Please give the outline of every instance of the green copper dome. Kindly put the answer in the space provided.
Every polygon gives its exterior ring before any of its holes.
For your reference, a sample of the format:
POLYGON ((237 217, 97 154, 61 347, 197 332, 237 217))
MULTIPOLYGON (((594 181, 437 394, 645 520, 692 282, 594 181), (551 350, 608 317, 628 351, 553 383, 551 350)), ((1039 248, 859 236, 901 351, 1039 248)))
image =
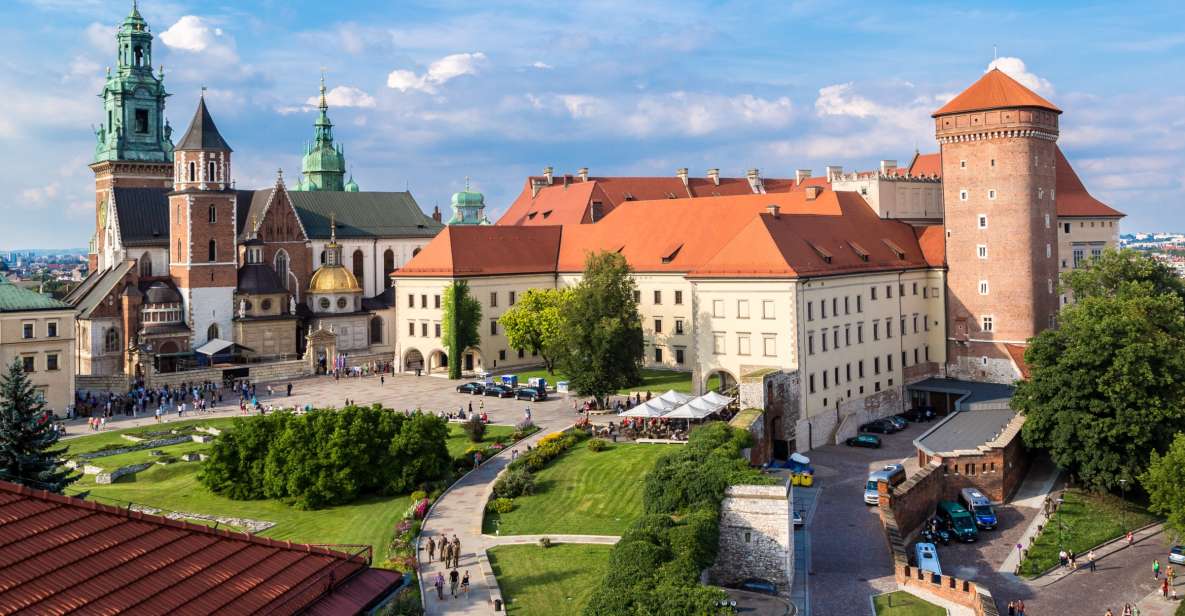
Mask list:
POLYGON ((469 181, 467 177, 465 190, 453 194, 451 201, 452 208, 454 212, 448 223, 450 225, 488 225, 493 223, 484 215, 484 197, 482 193, 471 191, 469 187, 469 181))
POLYGON ((322 76, 320 92, 319 114, 314 124, 314 140, 305 146, 302 161, 302 178, 293 189, 300 191, 358 191, 358 186, 354 182, 352 190, 344 182, 346 167, 344 149, 339 145, 335 145, 332 132, 333 125, 327 114, 326 87, 322 76))

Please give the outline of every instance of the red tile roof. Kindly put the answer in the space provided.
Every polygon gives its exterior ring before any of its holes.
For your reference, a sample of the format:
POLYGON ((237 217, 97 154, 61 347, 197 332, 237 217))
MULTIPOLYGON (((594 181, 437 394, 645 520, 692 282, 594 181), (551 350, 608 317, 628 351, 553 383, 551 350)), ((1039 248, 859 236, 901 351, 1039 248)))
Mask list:
POLYGON ((554 272, 560 243, 561 227, 553 225, 548 226, 452 225, 447 227, 406 264, 398 270, 398 275, 427 277, 446 276, 470 276, 548 272, 554 272))
POLYGON ((933 113, 933 117, 957 113, 1011 107, 1037 107, 1060 113, 1060 109, 1014 79, 998 69, 992 69, 945 105, 933 113))
POLYGON ((1058 216, 1071 217, 1123 217, 1124 214, 1099 201, 1089 194, 1060 148, 1056 148, 1056 193, 1055 197, 1058 216))
POLYGON ((1030 379, 1030 370, 1024 358, 1024 354, 1026 349, 1026 345, 1016 344, 1004 344, 1005 347, 1018 371, 1023 379, 1030 379))
POLYGON ((927 263, 932 267, 945 267, 945 229, 943 225, 934 225, 919 228, 915 228, 918 243, 927 263))
MULTIPOLYGON (((293 614, 301 611, 368 568, 369 554, 349 554, 320 547, 288 543, 225 531, 31 489, 0 480, 0 613, 63 614, 74 611, 99 614, 128 612, 139 614, 293 614)), ((370 597, 367 604, 391 591, 398 577, 380 593, 370 597)))
POLYGON ((923 154, 916 152, 907 170, 908 175, 919 177, 941 177, 941 158, 939 153, 923 154))

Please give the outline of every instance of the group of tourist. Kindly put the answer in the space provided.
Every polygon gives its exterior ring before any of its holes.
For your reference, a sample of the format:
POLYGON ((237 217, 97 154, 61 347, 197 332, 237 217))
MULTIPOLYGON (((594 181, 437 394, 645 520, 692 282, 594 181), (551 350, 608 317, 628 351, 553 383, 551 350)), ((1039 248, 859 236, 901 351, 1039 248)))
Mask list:
MULTIPOLYGON (((448 580, 451 597, 455 599, 459 593, 467 596, 469 588, 469 571, 465 571, 463 577, 458 572, 459 562, 461 551, 461 544, 459 538, 454 534, 451 540, 446 537, 441 537, 439 544, 441 559, 445 569, 451 569, 448 580)), ((438 600, 445 600, 444 592, 445 578, 442 572, 438 572, 434 580, 434 585, 437 592, 438 600)), ((429 537, 427 546, 428 552, 428 563, 434 560, 438 545, 433 537, 429 537)))

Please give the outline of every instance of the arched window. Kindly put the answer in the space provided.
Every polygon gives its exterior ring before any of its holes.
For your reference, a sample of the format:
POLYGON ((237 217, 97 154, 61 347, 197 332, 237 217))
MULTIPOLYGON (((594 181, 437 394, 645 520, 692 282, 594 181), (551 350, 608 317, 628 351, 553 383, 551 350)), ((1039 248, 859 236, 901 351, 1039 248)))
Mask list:
POLYGON ((134 48, 134 66, 139 67, 143 66, 144 59, 143 50, 139 45, 134 48))
POLYGON ((326 258, 326 252, 327 251, 323 250, 320 253, 320 264, 325 264, 326 258))
POLYGON ((208 222, 211 224, 215 224, 217 221, 217 213, 215 205, 211 204, 209 207, 208 216, 208 222))
POLYGON ((391 249, 387 249, 384 253, 383 262, 383 269, 384 289, 390 287, 392 283, 390 276, 394 270, 394 254, 391 249))
POLYGON ((412 252, 412 256, 413 258, 419 254, 421 252, 421 248, 416 247, 412 252))
POLYGON ((285 289, 289 289, 289 258, 285 250, 281 249, 276 253, 274 262, 275 270, 280 278, 285 289))
POLYGON ((217 323, 210 325, 207 331, 207 340, 213 340, 219 338, 219 329, 217 323))
POLYGON ((370 322, 370 344, 374 345, 382 343, 382 337, 383 322, 382 318, 378 316, 374 316, 370 322))
POLYGON ((208 165, 207 181, 215 181, 215 173, 216 167, 214 161, 209 161, 208 165))
POLYGON ((116 328, 112 327, 107 329, 104 335, 104 348, 105 352, 115 352, 119 351, 120 335, 116 328))
POLYGON ((208 262, 215 262, 217 254, 216 249, 216 240, 210 239, 208 245, 208 262))
POLYGON ((176 256, 176 262, 182 262, 182 246, 181 239, 179 238, 177 239, 176 256))
POLYGON ((352 259, 352 271, 356 279, 362 284, 363 278, 364 258, 361 250, 356 249, 353 254, 352 259))
POLYGON ((142 254, 139 260, 139 271, 141 277, 152 277, 152 263, 151 258, 148 252, 142 254))
POLYGON ((195 162, 191 161, 188 164, 188 182, 196 182, 196 166, 195 162))

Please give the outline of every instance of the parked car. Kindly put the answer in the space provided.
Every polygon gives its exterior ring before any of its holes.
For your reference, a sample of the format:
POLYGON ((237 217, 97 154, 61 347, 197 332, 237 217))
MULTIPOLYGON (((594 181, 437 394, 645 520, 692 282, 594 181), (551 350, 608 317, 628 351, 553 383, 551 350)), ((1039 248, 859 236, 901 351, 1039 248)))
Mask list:
POLYGON ((499 384, 494 384, 486 387, 482 395, 503 398, 514 397, 515 393, 514 389, 508 386, 499 384))
POLYGON ((804 526, 805 522, 802 511, 795 510, 793 513, 793 522, 794 528, 800 528, 804 526))
POLYGON ((883 434, 891 434, 899 430, 889 421, 882 419, 869 422, 860 426, 859 431, 863 432, 883 434))
POLYGON ((531 387, 521 387, 515 391, 515 395, 516 399, 533 401, 546 400, 548 396, 545 390, 541 388, 531 387))
POLYGON ((914 407, 902 413, 901 416, 909 421, 914 422, 930 421, 930 420, 934 419, 934 413, 932 407, 914 407))
POLYGON ((881 439, 875 435, 869 434, 862 434, 846 439, 845 443, 847 446, 854 447, 879 448, 881 447, 881 439))
POLYGON ((909 423, 904 416, 900 415, 893 415, 884 419, 894 424, 899 431, 907 428, 909 423))
POLYGON ((931 573, 934 576, 941 576, 942 572, 935 545, 930 542, 921 542, 915 545, 915 556, 918 570, 931 573))
POLYGON ((904 482, 907 478, 904 466, 900 464, 894 464, 890 465, 886 465, 882 470, 869 473, 863 498, 865 503, 869 505, 879 505, 879 490, 878 483, 884 481, 894 487, 904 482))
POLYGON ((976 488, 964 488, 960 491, 958 503, 972 513, 979 528, 985 530, 996 529, 998 520, 989 499, 976 488))
POLYGON ((1170 550, 1168 560, 1171 563, 1181 565, 1185 565, 1185 546, 1181 545, 1175 545, 1170 550))
POLYGON ((484 393, 486 385, 481 382, 469 382, 457 386, 455 390, 459 393, 464 393, 474 395, 480 395, 484 393))
POLYGON ((777 592, 776 585, 766 580, 751 578, 742 582, 739 586, 740 589, 756 593, 777 596, 777 592))
POLYGON ((943 500, 937 504, 937 516, 958 539, 965 542, 975 542, 978 538, 978 530, 976 522, 971 513, 964 507, 956 502, 943 500))

